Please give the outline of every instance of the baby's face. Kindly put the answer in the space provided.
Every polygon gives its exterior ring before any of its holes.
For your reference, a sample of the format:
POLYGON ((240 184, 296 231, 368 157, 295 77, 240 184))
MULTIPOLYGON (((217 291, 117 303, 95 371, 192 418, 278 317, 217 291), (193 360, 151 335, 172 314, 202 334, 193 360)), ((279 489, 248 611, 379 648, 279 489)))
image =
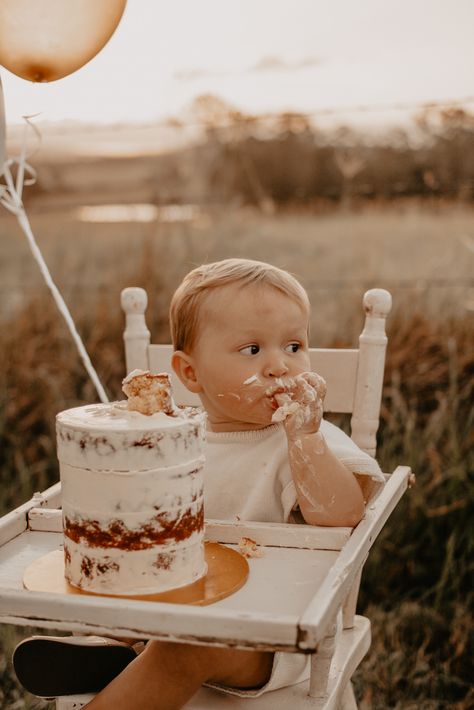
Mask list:
POLYGON ((264 393, 279 378, 290 377, 309 370, 308 337, 308 312, 299 303, 276 289, 263 285, 243 286, 232 284, 210 292, 201 309, 198 340, 192 352, 201 399, 207 412, 210 428, 214 431, 229 431, 257 429, 269 425, 274 409, 271 398, 264 393))

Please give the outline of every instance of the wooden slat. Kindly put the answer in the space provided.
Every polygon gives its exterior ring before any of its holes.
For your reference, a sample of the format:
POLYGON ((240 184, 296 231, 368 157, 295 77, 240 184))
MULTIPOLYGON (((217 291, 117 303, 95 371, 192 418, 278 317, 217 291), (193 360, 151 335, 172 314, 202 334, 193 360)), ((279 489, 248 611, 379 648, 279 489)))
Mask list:
MULTIPOLYGON (((237 545, 242 537, 251 537, 258 545, 267 546, 303 549, 340 550, 349 538, 353 529, 343 527, 335 528, 301 525, 288 524, 248 522, 237 523, 223 520, 206 520, 205 538, 210 541, 237 545)), ((28 518, 28 528, 32 531, 62 532, 62 511, 40 508, 34 508, 29 511, 28 518)))
POLYGON ((29 509, 28 502, 19 507, 7 514, 0 519, 0 546, 17 536, 27 529, 27 513, 29 509))
POLYGON ((244 612, 212 606, 202 607, 106 598, 95 596, 61 595, 3 589, 0 598, 0 623, 28 625, 102 635, 113 635, 138 638, 158 639, 199 644, 208 644, 249 648, 296 650, 297 625, 295 617, 291 615, 244 612))
POLYGON ((62 532, 62 511, 59 509, 32 508, 28 514, 28 528, 30 531, 53 532, 62 532))
POLYGON ((316 649, 318 644, 325 635, 328 625, 334 617, 346 597, 357 574, 377 536, 406 489, 411 471, 409 467, 400 466, 392 474, 376 499, 368 506, 364 518, 354 530, 352 535, 344 547, 323 583, 316 593, 299 621, 299 645, 301 649, 310 650, 316 649))
POLYGON ((46 507, 51 504, 58 504, 60 497, 60 484, 58 483, 41 493, 37 493, 28 501, 9 513, 0 518, 0 546, 12 539, 26 530, 28 526, 28 514, 31 509, 40 506, 46 507))
POLYGON ((44 501, 43 506, 46 508, 58 508, 61 504, 61 484, 59 481, 53 485, 49 488, 42 492, 42 496, 44 501))
POLYGON ((358 363, 358 349, 310 349, 311 368, 325 378, 327 385, 327 393, 324 405, 325 411, 339 413, 350 413, 353 409, 358 363))
POLYGON ((290 524, 247 522, 238 523, 226 521, 208 520, 206 524, 206 539, 213 541, 230 544, 237 544, 242 537, 250 537, 259 545, 267 547, 278 547, 320 550, 340 550, 350 537, 352 529, 343 527, 334 528, 304 525, 290 524))
MULTIPOLYGON (((325 404, 325 410, 329 412, 348 413, 352 412, 354 400, 358 361, 358 349, 310 349, 311 368, 325 378, 328 388, 325 404)), ((175 399, 179 404, 199 406, 200 401, 198 396, 186 390, 174 373, 171 366, 171 357, 173 350, 171 345, 154 344, 149 346, 149 368, 154 372, 170 372, 175 399)))

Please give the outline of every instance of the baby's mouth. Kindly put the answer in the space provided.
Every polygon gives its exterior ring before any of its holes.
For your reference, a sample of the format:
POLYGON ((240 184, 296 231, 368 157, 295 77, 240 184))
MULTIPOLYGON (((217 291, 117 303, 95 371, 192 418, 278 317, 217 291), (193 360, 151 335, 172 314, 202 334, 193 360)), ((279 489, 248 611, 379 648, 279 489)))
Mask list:
POLYGON ((265 390, 265 395, 269 400, 271 404, 273 410, 278 409, 285 401, 291 400, 291 396, 289 393, 284 381, 279 377, 275 384, 265 390))
POLYGON ((283 401, 286 402, 292 399, 288 392, 288 384, 281 378, 276 379, 273 385, 268 386, 268 383, 262 382, 259 376, 256 374, 249 377, 238 387, 232 392, 228 391, 218 395, 219 398, 238 401, 249 406, 263 406, 274 412, 282 406, 283 401))
POLYGON ((271 395, 265 395, 270 404, 272 410, 276 411, 279 407, 280 405, 278 401, 278 396, 281 392, 275 392, 271 395))
POLYGON ((290 389, 291 379, 277 378, 274 385, 266 389, 265 393, 270 402, 273 413, 272 421, 279 421, 295 411, 298 405, 294 400, 290 389))

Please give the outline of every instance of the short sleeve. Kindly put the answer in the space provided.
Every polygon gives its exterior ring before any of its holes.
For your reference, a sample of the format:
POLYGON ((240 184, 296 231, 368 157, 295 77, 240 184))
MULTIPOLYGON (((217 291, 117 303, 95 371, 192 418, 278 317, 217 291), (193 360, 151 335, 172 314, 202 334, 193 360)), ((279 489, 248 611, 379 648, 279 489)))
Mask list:
POLYGON ((372 457, 360 449, 355 442, 340 429, 331 423, 324 420, 321 424, 321 430, 328 446, 334 455, 354 474, 362 476, 369 476, 374 480, 380 483, 384 483, 385 479, 381 470, 376 460, 372 457))

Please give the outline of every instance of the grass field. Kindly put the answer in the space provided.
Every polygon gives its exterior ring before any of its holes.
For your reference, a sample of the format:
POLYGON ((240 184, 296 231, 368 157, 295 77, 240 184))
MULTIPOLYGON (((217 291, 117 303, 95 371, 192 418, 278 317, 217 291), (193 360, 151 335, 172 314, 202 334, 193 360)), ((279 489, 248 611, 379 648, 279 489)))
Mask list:
MULTIPOLYGON (((260 215, 254 211, 231 208, 202 209, 193 220, 170 222, 157 220, 145 223, 131 222, 113 223, 80 221, 78 210, 38 211, 31 214, 31 224, 53 275, 70 305, 94 303, 99 292, 116 297, 121 286, 135 278, 158 277, 163 296, 168 296, 187 270, 196 264, 230 256, 239 256, 271 261, 295 273, 307 288, 313 305, 313 334, 319 345, 336 337, 355 339, 361 320, 353 321, 353 308, 365 289, 376 285, 392 291, 398 312, 419 310, 429 316, 460 314, 474 307, 473 263, 474 259, 474 209, 462 204, 422 203, 409 201, 389 206, 379 205, 366 207, 354 212, 327 211, 322 213, 279 213, 273 216, 260 215)), ((41 276, 14 218, 5 211, 0 216, 0 314, 11 312, 24 297, 36 296, 43 288, 41 276)))
MULTIPOLYGON (((474 307, 474 211, 462 204, 405 203, 371 206, 353 212, 281 213, 269 216, 242 209, 204 209, 190 222, 96 223, 80 221, 72 210, 32 213, 31 222, 51 270, 65 296, 103 382, 111 395, 118 396, 124 367, 121 340, 120 289, 128 285, 145 286, 150 294, 149 323, 155 342, 168 340, 166 312, 169 296, 183 274, 195 264, 235 255, 270 261, 295 273, 307 288, 313 304, 313 345, 354 345, 362 323, 361 297, 365 289, 375 286, 388 288, 394 297, 394 310, 388 322, 389 345, 379 441, 379 459, 388 472, 398 463, 410 464, 417 475, 417 486, 409 491, 382 533, 366 565, 359 606, 373 621, 373 646, 354 679, 361 709, 466 709, 474 705, 470 671, 472 656, 472 590, 468 583, 472 555, 474 332, 471 324, 474 307)), ((95 394, 76 355, 67 332, 45 290, 15 220, 0 216, 0 269, 2 297, 0 359, 0 506, 4 512, 57 479, 54 439, 54 413, 64 408, 95 399, 95 394)), ((10 710, 46 706, 23 693, 13 677, 9 660, 12 647, 25 633, 24 628, 0 628, 0 707, 10 710)))

